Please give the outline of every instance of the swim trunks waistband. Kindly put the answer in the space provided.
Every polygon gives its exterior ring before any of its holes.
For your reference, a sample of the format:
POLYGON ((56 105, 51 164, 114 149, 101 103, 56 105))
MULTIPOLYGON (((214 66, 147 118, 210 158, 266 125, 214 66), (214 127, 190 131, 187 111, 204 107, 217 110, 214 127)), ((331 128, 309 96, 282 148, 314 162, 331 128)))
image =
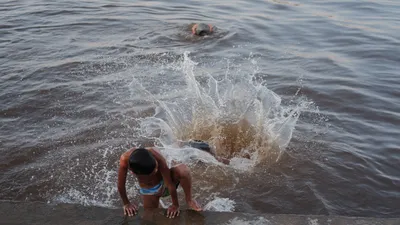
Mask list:
POLYGON ((159 194, 164 187, 164 183, 162 179, 161 182, 157 185, 151 188, 140 188, 139 192, 141 193, 139 194, 146 195, 155 195, 159 194))
MULTIPOLYGON (((162 181, 161 179, 160 183, 155 186, 151 188, 140 188, 139 192, 140 192, 141 195, 160 195, 160 197, 166 197, 170 195, 168 188, 165 187, 163 179, 162 181)), ((177 189, 180 183, 181 182, 179 182, 175 184, 177 189)))

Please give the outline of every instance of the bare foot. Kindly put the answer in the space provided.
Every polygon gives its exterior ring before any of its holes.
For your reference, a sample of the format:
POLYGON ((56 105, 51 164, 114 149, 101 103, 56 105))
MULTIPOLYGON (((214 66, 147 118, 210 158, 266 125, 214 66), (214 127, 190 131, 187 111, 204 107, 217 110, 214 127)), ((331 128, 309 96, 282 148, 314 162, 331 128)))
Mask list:
POLYGON ((195 200, 190 200, 192 201, 188 201, 187 204, 188 205, 190 209, 197 211, 202 211, 202 208, 199 203, 195 200))

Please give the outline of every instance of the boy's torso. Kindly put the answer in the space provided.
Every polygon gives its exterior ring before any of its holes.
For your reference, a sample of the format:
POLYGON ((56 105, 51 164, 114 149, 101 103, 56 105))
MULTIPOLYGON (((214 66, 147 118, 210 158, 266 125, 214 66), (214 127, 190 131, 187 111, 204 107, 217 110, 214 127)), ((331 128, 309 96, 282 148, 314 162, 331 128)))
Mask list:
MULTIPOLYGON (((159 169, 157 167, 157 171, 155 174, 149 175, 139 175, 135 174, 131 171, 133 175, 134 175, 137 177, 139 184, 140 187, 143 188, 151 188, 159 184, 162 180, 162 175, 159 169)), ((127 152, 128 157, 129 156, 132 152, 136 150, 137 149, 133 149, 127 152)), ((154 155, 151 150, 146 149, 151 152, 150 153, 154 155)), ((128 158, 126 159, 129 160, 128 158)))
POLYGON ((139 184, 141 188, 151 188, 157 185, 161 182, 162 178, 162 176, 159 170, 158 170, 156 174, 152 175, 134 175, 137 177, 139 184))

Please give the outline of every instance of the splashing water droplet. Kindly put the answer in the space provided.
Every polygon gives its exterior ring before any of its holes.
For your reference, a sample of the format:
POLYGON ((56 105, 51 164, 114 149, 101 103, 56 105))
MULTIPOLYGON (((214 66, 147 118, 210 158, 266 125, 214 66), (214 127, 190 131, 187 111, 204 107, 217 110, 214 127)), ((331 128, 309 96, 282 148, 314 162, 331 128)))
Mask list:
MULTIPOLYGON (((197 139, 207 141, 214 147, 217 154, 230 158, 238 157, 255 160, 256 163, 262 162, 269 158, 277 160, 289 143, 295 126, 300 114, 301 110, 308 107, 308 102, 300 101, 296 105, 286 106, 282 105, 281 97, 267 88, 263 82, 258 82, 250 75, 232 71, 226 73, 222 79, 218 79, 209 74, 202 76, 196 74, 198 64, 191 60, 187 51, 181 61, 176 63, 175 68, 179 69, 186 86, 181 89, 179 94, 169 98, 165 95, 161 98, 157 98, 148 92, 149 97, 157 104, 156 113, 152 116, 142 118, 140 124, 142 136, 156 138, 158 142, 164 146, 171 146, 179 140, 197 139), (251 157, 256 154, 258 158, 251 157)), ((250 59, 250 64, 254 65, 254 59, 250 59)))

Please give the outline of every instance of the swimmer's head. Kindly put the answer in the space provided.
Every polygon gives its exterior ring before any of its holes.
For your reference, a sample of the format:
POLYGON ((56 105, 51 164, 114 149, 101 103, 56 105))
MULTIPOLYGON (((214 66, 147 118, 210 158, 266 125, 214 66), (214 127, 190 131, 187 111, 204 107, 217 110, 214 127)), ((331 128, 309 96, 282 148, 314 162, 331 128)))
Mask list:
POLYGON ((133 173, 140 175, 148 175, 152 173, 152 172, 156 170, 157 164, 156 160, 152 154, 147 149, 143 148, 138 148, 132 152, 129 158, 129 167, 133 173))
POLYGON ((200 36, 211 35, 209 34, 213 33, 213 26, 208 24, 202 23, 197 23, 192 26, 192 34, 200 36))

